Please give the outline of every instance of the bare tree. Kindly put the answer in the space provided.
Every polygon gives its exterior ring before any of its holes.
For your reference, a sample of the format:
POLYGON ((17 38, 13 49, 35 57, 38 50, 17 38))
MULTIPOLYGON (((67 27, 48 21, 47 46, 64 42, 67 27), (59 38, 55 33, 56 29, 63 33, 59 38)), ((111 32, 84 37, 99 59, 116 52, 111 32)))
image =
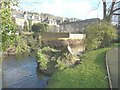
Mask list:
POLYGON ((120 7, 114 8, 116 4, 120 3, 120 1, 114 0, 111 1, 111 4, 109 8, 107 8, 107 3, 106 5, 107 1, 106 0, 102 0, 103 6, 103 19, 105 19, 109 21, 110 21, 113 15, 120 15, 119 13, 116 13, 116 11, 120 10, 120 7), (109 10, 108 14, 107 11, 107 10, 109 10))
POLYGON ((106 0, 102 0, 103 4, 103 18, 107 17, 106 16, 106 0))

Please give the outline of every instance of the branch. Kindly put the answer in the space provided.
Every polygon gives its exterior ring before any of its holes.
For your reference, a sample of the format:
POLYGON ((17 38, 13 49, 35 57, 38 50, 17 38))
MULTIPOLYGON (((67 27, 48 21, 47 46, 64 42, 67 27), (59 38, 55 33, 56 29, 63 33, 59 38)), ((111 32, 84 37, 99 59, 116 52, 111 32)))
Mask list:
POLYGON ((115 4, 115 1, 117 0, 113 0, 110 11, 109 17, 111 17, 113 13, 113 8, 115 4))
POLYGON ((118 9, 113 10, 113 12, 118 11, 116 10, 120 10, 120 8, 116 8, 118 9))
POLYGON ((113 15, 120 15, 119 13, 113 13, 113 15))
POLYGON ((116 4, 120 3, 120 1, 118 1, 114 4, 116 4))

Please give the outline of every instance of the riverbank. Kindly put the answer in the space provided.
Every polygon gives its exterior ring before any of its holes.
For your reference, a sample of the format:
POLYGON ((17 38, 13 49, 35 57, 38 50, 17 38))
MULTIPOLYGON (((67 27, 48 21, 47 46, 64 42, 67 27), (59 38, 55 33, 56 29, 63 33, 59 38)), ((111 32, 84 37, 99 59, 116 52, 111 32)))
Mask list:
POLYGON ((105 58, 106 52, 112 48, 117 46, 118 45, 113 45, 113 46, 105 48, 102 48, 100 49, 87 52, 83 55, 83 63, 74 68, 68 68, 62 71, 55 72, 48 83, 48 88, 109 88, 108 79, 106 77, 107 75, 105 63, 105 58))

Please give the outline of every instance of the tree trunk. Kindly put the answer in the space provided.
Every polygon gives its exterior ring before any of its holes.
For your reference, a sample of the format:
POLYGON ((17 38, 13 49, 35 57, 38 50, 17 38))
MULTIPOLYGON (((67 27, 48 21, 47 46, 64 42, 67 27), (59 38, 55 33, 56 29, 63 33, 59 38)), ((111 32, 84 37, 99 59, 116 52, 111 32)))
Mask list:
POLYGON ((106 0, 102 0, 103 4, 103 19, 107 18, 106 17, 106 0))
POLYGON ((112 18, 113 10, 116 0, 112 0, 112 3, 109 15, 109 18, 112 18))

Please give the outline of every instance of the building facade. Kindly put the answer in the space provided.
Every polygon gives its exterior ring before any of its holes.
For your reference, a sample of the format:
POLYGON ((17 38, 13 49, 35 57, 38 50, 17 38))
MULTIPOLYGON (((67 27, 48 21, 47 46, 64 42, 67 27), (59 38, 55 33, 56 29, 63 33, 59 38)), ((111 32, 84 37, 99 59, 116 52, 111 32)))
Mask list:
POLYGON ((14 22, 20 27, 22 28, 20 29, 23 29, 25 22, 26 22, 29 27, 29 20, 31 20, 31 24, 33 25, 35 23, 46 23, 51 27, 48 29, 51 29, 51 31, 56 31, 57 32, 59 28, 59 26, 56 19, 50 17, 49 15, 45 14, 41 14, 29 12, 26 12, 13 10, 12 15, 13 19, 14 17, 14 22))
POLYGON ((82 20, 75 18, 67 18, 54 16, 49 14, 45 14, 41 13, 41 14, 30 12, 19 11, 13 10, 12 15, 16 24, 20 27, 21 27, 21 31, 24 27, 24 26, 26 22, 29 27, 29 20, 31 20, 31 25, 33 25, 35 23, 47 23, 49 26, 49 31, 52 32, 62 32, 77 33, 84 33, 84 31, 86 27, 95 23, 100 23, 100 19, 99 18, 95 18, 91 19, 82 20))
POLYGON ((91 19, 81 20, 77 21, 79 20, 71 22, 67 22, 61 23, 59 27, 60 27, 59 32, 64 32, 77 33, 84 33, 85 28, 90 25, 97 23, 100 23, 100 19, 98 18, 95 18, 91 19))

